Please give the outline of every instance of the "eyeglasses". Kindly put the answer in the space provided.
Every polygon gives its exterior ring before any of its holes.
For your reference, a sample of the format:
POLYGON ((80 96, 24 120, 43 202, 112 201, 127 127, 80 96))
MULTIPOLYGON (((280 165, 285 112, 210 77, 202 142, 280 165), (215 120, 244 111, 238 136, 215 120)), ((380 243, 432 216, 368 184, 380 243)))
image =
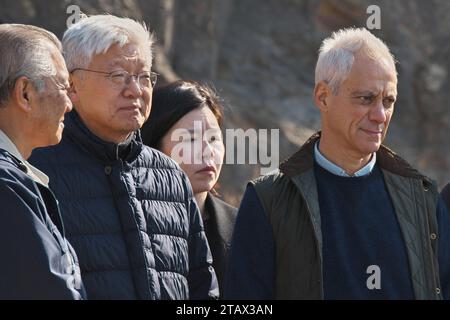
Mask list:
POLYGON ((138 74, 137 75, 131 74, 126 71, 120 71, 106 72, 87 69, 81 68, 76 68, 71 71, 71 73, 79 70, 103 74, 115 85, 122 88, 126 85, 130 85, 131 78, 135 78, 141 89, 153 88, 156 83, 158 74, 154 72, 145 71, 138 74))

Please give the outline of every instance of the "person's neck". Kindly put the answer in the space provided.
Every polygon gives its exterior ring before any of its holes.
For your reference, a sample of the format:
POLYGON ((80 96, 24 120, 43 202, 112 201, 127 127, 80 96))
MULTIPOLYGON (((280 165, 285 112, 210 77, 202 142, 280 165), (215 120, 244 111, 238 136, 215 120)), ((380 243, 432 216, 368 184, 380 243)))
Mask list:
POLYGON ((91 132, 103 141, 106 142, 117 144, 117 145, 122 143, 126 141, 127 139, 131 134, 131 133, 117 133, 106 132, 102 130, 97 130, 100 129, 94 126, 90 126, 90 125, 85 123, 91 132))
POLYGON ((76 111, 80 119, 83 123, 90 131, 92 133, 103 141, 111 143, 119 144, 127 140, 127 139, 131 134, 131 132, 115 132, 106 128, 99 126, 96 121, 91 121, 87 119, 81 114, 77 111, 76 111))
POLYGON ((195 198, 201 214, 202 218, 203 219, 204 219, 206 214, 205 211, 205 206, 207 195, 207 191, 195 194, 195 198))
POLYGON ((363 167, 368 164, 371 159, 372 154, 364 155, 353 153, 348 151, 343 148, 338 147, 336 143, 327 139, 322 136, 319 142, 318 148, 321 154, 330 161, 344 170, 348 175, 352 176, 363 167))
POLYGON ((3 120, 0 124, 0 128, 8 137, 15 146, 25 161, 30 157, 33 150, 33 146, 31 140, 32 135, 27 134, 24 130, 23 126, 20 126, 11 119, 13 118, 9 118, 9 121, 3 122, 3 120))

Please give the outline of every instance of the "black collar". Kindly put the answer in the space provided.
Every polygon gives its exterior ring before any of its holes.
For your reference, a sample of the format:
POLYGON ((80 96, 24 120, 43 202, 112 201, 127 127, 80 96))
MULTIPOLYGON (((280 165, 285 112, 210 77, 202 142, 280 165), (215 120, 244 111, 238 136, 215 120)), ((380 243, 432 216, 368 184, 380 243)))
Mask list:
POLYGON ((77 112, 74 110, 66 115, 65 123, 65 127, 63 135, 71 140, 87 152, 102 162, 109 163, 121 159, 125 161, 131 161, 138 155, 142 148, 142 142, 139 130, 132 132, 127 140, 119 144, 104 141, 97 136, 88 129, 79 116, 77 112))

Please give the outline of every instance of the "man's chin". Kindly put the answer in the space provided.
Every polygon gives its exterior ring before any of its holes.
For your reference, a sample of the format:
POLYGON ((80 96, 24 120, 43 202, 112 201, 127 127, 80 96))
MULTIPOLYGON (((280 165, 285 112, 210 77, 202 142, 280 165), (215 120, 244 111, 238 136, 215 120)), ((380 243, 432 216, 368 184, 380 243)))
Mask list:
POLYGON ((59 144, 61 142, 62 138, 62 131, 60 132, 58 132, 55 136, 53 140, 53 145, 59 144))
POLYGON ((141 128, 144 123, 144 119, 145 120, 142 116, 132 116, 134 117, 129 117, 125 119, 119 124, 118 123, 119 127, 121 124, 122 129, 124 130, 131 131, 129 132, 135 131, 141 128))
POLYGON ((367 142, 361 149, 360 147, 361 152, 366 155, 369 155, 373 153, 378 151, 381 145, 381 142, 367 142))
POLYGON ((62 138, 61 135, 58 134, 50 138, 44 143, 43 143, 36 148, 41 148, 53 146, 59 144, 62 138))

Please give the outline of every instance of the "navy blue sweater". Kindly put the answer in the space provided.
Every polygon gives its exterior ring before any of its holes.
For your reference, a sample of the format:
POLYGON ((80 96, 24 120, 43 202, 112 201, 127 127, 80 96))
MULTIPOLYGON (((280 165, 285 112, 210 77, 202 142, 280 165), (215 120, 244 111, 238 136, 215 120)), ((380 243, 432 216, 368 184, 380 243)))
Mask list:
POLYGON ((448 184, 447 184, 441 192, 441 196, 446 206, 448 211, 450 211, 450 183, 448 184))
POLYGON ((315 169, 320 210, 323 245, 323 257, 324 299, 414 299, 408 260, 404 243, 391 199, 387 191, 380 169, 376 165, 370 174, 362 177, 343 177, 335 175, 316 164, 315 169), (371 274, 375 276, 369 280, 370 290, 367 285, 367 281, 371 274), (375 279, 379 275, 379 286, 375 279))
MULTIPOLYGON (((336 201, 336 206, 341 201, 347 202, 348 213, 343 210, 329 211, 330 204, 321 203, 322 228, 324 244, 323 248, 324 270, 324 298, 365 298, 369 299, 384 298, 413 298, 410 277, 403 240, 392 207, 385 205, 390 203, 379 169, 374 169, 371 175, 362 179, 367 186, 347 190, 343 199, 344 190, 335 190, 342 195, 326 201, 336 201), (367 290, 366 281, 374 272, 366 272, 369 265, 377 265, 381 272, 381 290, 367 290), (380 182, 383 190, 373 191, 380 182), (348 215, 339 218, 338 214, 346 214, 348 215), (352 198, 352 207, 349 203, 352 198), (385 200, 379 200, 382 196, 385 200), (370 197, 370 205, 367 204, 370 197)), ((240 206, 234 230, 225 290, 225 299, 273 299, 275 284, 275 248, 271 227, 254 187, 248 185, 240 206)), ((450 217, 441 198, 437 206, 437 218, 440 236, 439 247, 439 265, 442 291, 445 299, 450 299, 450 217)), ((321 181, 319 189, 319 199, 328 195, 333 187, 333 183, 322 188, 325 182, 321 181)), ((334 185, 338 189, 342 186, 334 185)))

